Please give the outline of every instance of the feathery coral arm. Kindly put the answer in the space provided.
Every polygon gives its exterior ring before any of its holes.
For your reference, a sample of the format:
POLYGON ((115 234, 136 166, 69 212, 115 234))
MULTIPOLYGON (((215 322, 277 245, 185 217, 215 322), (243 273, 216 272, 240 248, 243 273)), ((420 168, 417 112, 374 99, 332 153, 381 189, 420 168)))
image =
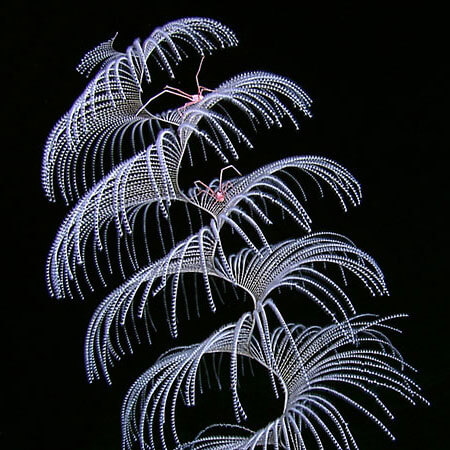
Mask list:
MULTIPOLYGON (((124 448, 131 448, 137 439, 142 446, 169 448, 169 442, 173 442, 177 448, 222 449, 238 448, 244 450, 257 447, 267 450, 278 443, 279 448, 296 448, 296 442, 310 442, 319 448, 329 444, 339 448, 358 448, 340 406, 347 404, 356 409, 393 438, 381 415, 392 421, 393 415, 379 396, 385 391, 392 391, 410 402, 427 402, 420 393, 420 388, 408 377, 407 370, 414 370, 403 359, 384 333, 395 329, 387 323, 405 315, 398 315, 381 318, 369 315, 354 316, 350 321, 352 332, 350 336, 340 322, 326 327, 305 327, 290 324, 271 329, 269 340, 253 326, 257 311, 239 324, 239 335, 237 341, 233 324, 223 327, 200 344, 175 349, 163 356, 133 384, 126 397, 122 411, 123 437, 124 448), (201 360, 207 355, 218 352, 237 352, 241 357, 253 359, 276 376, 284 390, 284 406, 280 416, 260 430, 253 431, 235 424, 218 424, 205 428, 192 443, 180 443, 176 430, 174 409, 193 381, 186 374, 196 375, 201 360), (261 349, 269 344, 274 360, 269 364, 261 349), (141 427, 137 435, 132 431, 139 422, 141 427), (368 406, 364 406, 359 397, 368 399, 368 406), (164 398, 172 398, 173 402, 159 401, 164 398), (152 408, 152 420, 146 420, 152 408)), ((195 392, 190 391, 189 407, 196 404, 195 392)))
POLYGON ((202 274, 204 269, 202 263, 204 259, 208 276, 225 277, 222 273, 214 268, 214 256, 218 243, 208 227, 204 230, 188 238, 176 246, 163 258, 142 269, 111 293, 100 303, 91 319, 86 336, 85 351, 86 370, 90 381, 100 378, 100 368, 107 381, 111 382, 108 368, 114 360, 118 360, 125 352, 119 335, 123 334, 123 342, 127 342, 127 349, 131 352, 130 343, 131 334, 137 333, 136 328, 126 323, 129 316, 132 324, 139 319, 147 320, 147 310, 150 298, 166 286, 169 277, 173 277, 172 293, 167 303, 166 307, 169 312, 168 324, 173 336, 177 337, 177 286, 180 276, 185 273, 202 274))

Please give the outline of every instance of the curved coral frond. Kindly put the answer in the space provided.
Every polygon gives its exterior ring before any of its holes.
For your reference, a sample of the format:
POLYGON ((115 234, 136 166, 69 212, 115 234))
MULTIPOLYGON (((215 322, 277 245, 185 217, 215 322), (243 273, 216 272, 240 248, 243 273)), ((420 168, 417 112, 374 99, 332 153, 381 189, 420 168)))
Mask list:
MULTIPOLYGON (((142 206, 157 202, 163 213, 167 216, 167 207, 171 201, 178 200, 184 201, 185 197, 178 189, 178 162, 182 151, 176 138, 171 131, 162 131, 159 135, 156 144, 119 165, 87 193, 82 198, 67 216, 59 229, 50 251, 47 263, 47 279, 50 292, 58 298, 71 295, 70 280, 76 281, 77 265, 82 267, 86 280, 89 279, 84 268, 86 248, 88 239, 93 234, 93 250, 94 254, 106 247, 106 231, 113 223, 119 236, 132 232, 133 221, 131 219, 132 213, 142 206)), ((102 277, 100 267, 98 267, 100 277, 102 277)))
POLYGON ((151 449, 168 448, 164 429, 168 425, 176 443, 180 445, 175 426, 175 407, 178 400, 182 400, 186 405, 191 406, 195 405, 198 380, 197 376, 200 364, 205 355, 217 352, 231 351, 238 347, 247 348, 248 342, 252 335, 253 324, 250 316, 246 316, 244 321, 240 325, 237 338, 234 324, 226 325, 214 333, 210 337, 200 344, 173 349, 160 357, 157 362, 136 381, 128 392, 122 411, 122 419, 125 448, 131 448, 136 440, 140 441, 142 449, 148 445, 151 449), (166 422, 166 426, 156 420, 157 417, 166 422))
MULTIPOLYGON (((200 344, 174 349, 163 356, 133 384, 126 397, 122 413, 124 448, 131 448, 138 439, 142 448, 168 448, 171 441, 177 448, 204 449, 306 448, 332 446, 339 448, 358 448, 340 406, 349 405, 367 417, 393 440, 393 436, 384 422, 394 417, 380 396, 385 391, 392 391, 414 405, 417 401, 428 403, 420 394, 420 389, 407 373, 414 369, 408 365, 384 333, 395 330, 388 322, 403 316, 399 315, 382 318, 371 315, 356 316, 351 319, 352 337, 347 333, 344 324, 334 324, 323 328, 286 324, 272 303, 283 325, 271 330, 264 310, 269 308, 267 303, 263 309, 244 316, 240 322, 223 327, 200 344), (237 424, 218 424, 205 428, 193 442, 181 443, 178 437, 174 409, 181 400, 188 406, 196 405, 199 367, 205 356, 218 352, 236 354, 256 361, 278 380, 283 389, 284 407, 281 415, 261 429, 254 431, 237 424), (361 395, 368 400, 367 407, 360 399, 361 395)), ((238 377, 237 372, 232 370, 232 378, 238 377)))
POLYGON ((93 381, 100 378, 100 369, 108 382, 111 382, 108 367, 113 365, 113 360, 119 360, 126 351, 121 341, 126 342, 126 349, 131 353, 131 335, 137 333, 135 323, 142 318, 147 329, 151 328, 151 318, 148 312, 149 300, 157 293, 166 286, 169 277, 172 277, 171 294, 166 306, 168 313, 168 324, 173 337, 177 337, 178 332, 177 321, 177 294, 181 278, 184 273, 195 273, 203 276, 206 291, 210 308, 215 312, 215 304, 213 299, 209 282, 209 276, 224 277, 224 274, 214 267, 214 257, 218 243, 217 236, 212 233, 209 227, 205 227, 176 246, 163 258, 153 263, 139 271, 105 298, 97 308, 91 319, 86 336, 85 351, 86 368, 89 381, 93 381), (128 316, 133 326, 129 327, 126 323, 128 316))
MULTIPOLYGON (((195 205, 209 212, 212 216, 219 218, 227 211, 241 203, 247 204, 251 212, 263 218, 266 204, 270 203, 278 206, 290 215, 306 231, 311 232, 310 224, 311 220, 300 200, 299 196, 306 200, 306 193, 299 180, 300 176, 306 180, 312 179, 323 195, 323 186, 328 186, 336 195, 343 209, 347 211, 349 204, 353 206, 359 205, 361 198, 361 189, 359 183, 349 171, 334 161, 327 158, 312 156, 293 156, 264 165, 248 174, 228 180, 230 186, 226 192, 224 202, 218 202, 211 196, 204 193, 200 196, 198 189, 191 189, 188 194, 191 202, 195 205), (292 183, 279 176, 283 174, 287 174, 292 183), (294 188, 289 187, 294 183, 294 188), (298 192, 294 192, 295 187, 298 192)), ((214 179, 209 186, 214 192, 218 187, 218 180, 214 179)), ((264 221, 269 224, 270 219, 266 217, 264 221)))
POLYGON ((272 246, 268 249, 262 248, 258 254, 249 249, 242 250, 236 255, 231 255, 228 263, 236 284, 251 294, 256 304, 265 300, 272 291, 284 286, 295 290, 318 304, 335 322, 345 320, 355 314, 355 310, 350 300, 338 284, 326 275, 328 265, 335 265, 342 270, 346 270, 360 279, 373 295, 379 295, 388 294, 383 274, 373 258, 358 248, 345 237, 334 233, 322 233, 309 234, 301 239, 288 240, 272 246))
POLYGON ((225 163, 230 162, 228 157, 224 152, 224 148, 234 159, 238 159, 238 153, 232 138, 235 137, 252 149, 252 145, 249 139, 240 128, 236 126, 231 117, 233 110, 238 111, 252 124, 253 128, 260 124, 270 129, 274 125, 281 127, 286 116, 298 130, 299 126, 296 116, 296 111, 301 111, 306 117, 311 117, 310 107, 312 102, 307 95, 296 83, 285 77, 268 72, 256 71, 240 74, 223 83, 213 90, 205 95, 202 100, 186 108, 180 108, 166 116, 167 120, 178 125, 178 131, 183 142, 195 132, 208 144, 212 146, 225 163), (220 105, 220 110, 214 109, 215 105, 220 105))

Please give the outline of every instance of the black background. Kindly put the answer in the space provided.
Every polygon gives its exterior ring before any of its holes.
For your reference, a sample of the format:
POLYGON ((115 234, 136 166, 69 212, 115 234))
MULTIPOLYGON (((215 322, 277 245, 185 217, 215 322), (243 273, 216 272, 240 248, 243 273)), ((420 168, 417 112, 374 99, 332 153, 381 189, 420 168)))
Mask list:
MULTIPOLYGON (((302 120, 302 131, 266 132, 254 139, 257 152, 243 154, 238 167, 246 173, 264 162, 295 154, 313 154, 331 157, 349 169, 363 185, 363 204, 344 216, 331 198, 310 202, 315 229, 341 231, 374 256, 386 274, 391 297, 355 300, 359 312, 408 312, 411 317, 401 324, 405 334, 397 341, 406 358, 420 370, 416 377, 432 407, 413 407, 403 402, 394 402, 395 421, 390 428, 399 440, 392 444, 375 426, 364 422, 356 432, 362 449, 431 449, 448 448, 444 436, 448 421, 449 382, 448 321, 448 290, 444 289, 448 276, 447 228, 448 190, 445 153, 447 146, 448 99, 444 98, 448 80, 448 33, 442 11, 429 4, 425 7, 343 2, 333 5, 288 4, 214 3, 209 4, 138 1, 120 3, 40 2, 17 2, 13 8, 3 6, 2 72, 6 77, 3 90, 2 171, 3 237, 7 251, 4 256, 2 309, 4 396, 0 446, 6 449, 120 449, 119 417, 121 401, 130 383, 156 358, 158 348, 139 350, 138 363, 128 357, 113 374, 113 387, 87 383, 83 367, 83 341, 87 323, 100 297, 93 295, 85 301, 55 301, 48 297, 43 276, 46 254, 66 209, 62 204, 48 204, 40 186, 40 162, 45 139, 52 126, 82 90, 86 81, 73 70, 83 53, 119 32, 117 47, 122 50, 137 37, 144 38, 157 26, 183 16, 203 16, 218 19, 232 28, 240 38, 240 46, 206 60, 201 83, 211 87, 241 71, 259 69, 286 75, 299 83, 314 100, 312 120, 302 120)), ((192 77, 183 88, 192 91, 192 77)), ((186 64, 194 72, 196 63, 190 60, 186 64)), ((224 323, 219 315, 213 325, 224 323)), ((205 181, 216 173, 202 175, 205 181)), ((160 349, 173 345, 168 340, 160 349)))

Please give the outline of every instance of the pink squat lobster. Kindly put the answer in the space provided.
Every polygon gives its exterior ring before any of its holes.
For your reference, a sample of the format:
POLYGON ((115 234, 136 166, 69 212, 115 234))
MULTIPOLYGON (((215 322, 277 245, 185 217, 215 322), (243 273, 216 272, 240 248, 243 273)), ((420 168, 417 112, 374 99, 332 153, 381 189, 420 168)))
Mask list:
POLYGON ((232 164, 221 169, 220 173, 219 182, 219 186, 218 190, 214 191, 211 187, 207 185, 203 182, 199 180, 195 181, 194 184, 199 185, 205 188, 197 190, 197 195, 201 193, 208 194, 217 201, 221 203, 225 201, 227 190, 232 187, 232 183, 228 180, 223 186, 222 180, 224 171, 231 168, 235 170, 241 177, 242 175, 232 164))
POLYGON ((168 93, 190 100, 177 109, 178 111, 183 110, 184 112, 186 108, 201 101, 204 98, 203 93, 206 92, 213 92, 213 90, 199 85, 199 81, 198 79, 205 56, 202 56, 195 78, 197 87, 197 94, 189 94, 177 88, 170 86, 166 85, 163 90, 151 98, 140 108, 136 114, 137 115, 145 109, 148 105, 151 102, 158 97, 163 94, 168 93))

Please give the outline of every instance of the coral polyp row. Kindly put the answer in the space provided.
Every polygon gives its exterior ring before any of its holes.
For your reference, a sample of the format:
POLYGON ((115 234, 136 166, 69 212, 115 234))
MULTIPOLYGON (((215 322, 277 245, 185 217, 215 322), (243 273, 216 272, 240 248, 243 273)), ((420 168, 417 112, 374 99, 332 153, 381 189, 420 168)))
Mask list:
POLYGON ((46 276, 50 294, 56 298, 83 297, 99 283, 106 287, 117 272, 122 279, 96 309, 88 327, 85 345, 85 362, 88 379, 113 382, 113 366, 134 349, 132 343, 159 339, 152 318, 156 297, 162 293, 168 328, 173 338, 183 338, 179 302, 184 297, 184 308, 198 308, 198 297, 203 297, 211 311, 219 315, 218 286, 230 286, 247 300, 248 310, 234 323, 225 324, 202 342, 166 351, 130 388, 122 409, 123 448, 162 449, 299 449, 332 447, 351 449, 359 447, 340 405, 351 405, 394 439, 385 422, 394 416, 380 396, 383 390, 395 392, 412 404, 426 401, 408 372, 413 372, 387 336, 400 331, 391 323, 405 315, 382 317, 359 313, 346 291, 347 283, 358 281, 374 296, 389 294, 382 271, 372 257, 344 236, 331 232, 314 232, 305 201, 316 191, 333 194, 344 211, 361 203, 361 186, 349 171, 331 159, 315 156, 290 156, 249 171, 233 166, 243 148, 253 149, 251 137, 238 118, 246 117, 250 129, 280 127, 288 123, 299 129, 299 116, 310 117, 311 99, 296 83, 286 77, 259 70, 236 75, 213 89, 201 89, 193 96, 173 88, 166 90, 184 97, 178 108, 155 112, 153 102, 144 100, 143 89, 152 84, 154 68, 160 68, 170 79, 176 78, 176 66, 191 55, 203 56, 238 44, 234 32, 216 20, 186 17, 158 28, 143 41, 136 39, 123 53, 114 48, 115 36, 86 54, 77 69, 90 78, 86 88, 51 131, 43 151, 42 182, 46 196, 53 202, 59 198, 72 206, 56 235, 47 260, 46 276), (206 380, 223 384, 223 360, 229 361, 229 402, 235 415, 226 422, 212 423, 186 440, 178 434, 177 409, 194 406, 206 380), (243 360, 262 368, 270 381, 274 396, 284 399, 281 414, 262 428, 250 429, 248 413, 240 392, 243 360), (195 171, 198 155, 208 153, 235 169, 232 178, 198 181, 186 190, 181 188, 185 165, 190 163, 195 171), (295 303, 312 302, 330 324, 324 327, 300 325, 286 320, 279 301, 286 289, 294 293, 295 303), (270 242, 270 227, 276 226, 280 216, 288 218, 293 236, 282 242, 270 242), (171 217, 175 204, 184 206, 187 231, 185 239, 175 240, 181 222, 171 217), (201 290, 186 294, 186 276, 199 277, 201 290), (242 250, 231 254, 225 242, 233 233, 242 250), (156 229, 156 238, 149 238, 151 225, 156 229), (144 239, 135 237, 138 228, 144 231, 144 239))

